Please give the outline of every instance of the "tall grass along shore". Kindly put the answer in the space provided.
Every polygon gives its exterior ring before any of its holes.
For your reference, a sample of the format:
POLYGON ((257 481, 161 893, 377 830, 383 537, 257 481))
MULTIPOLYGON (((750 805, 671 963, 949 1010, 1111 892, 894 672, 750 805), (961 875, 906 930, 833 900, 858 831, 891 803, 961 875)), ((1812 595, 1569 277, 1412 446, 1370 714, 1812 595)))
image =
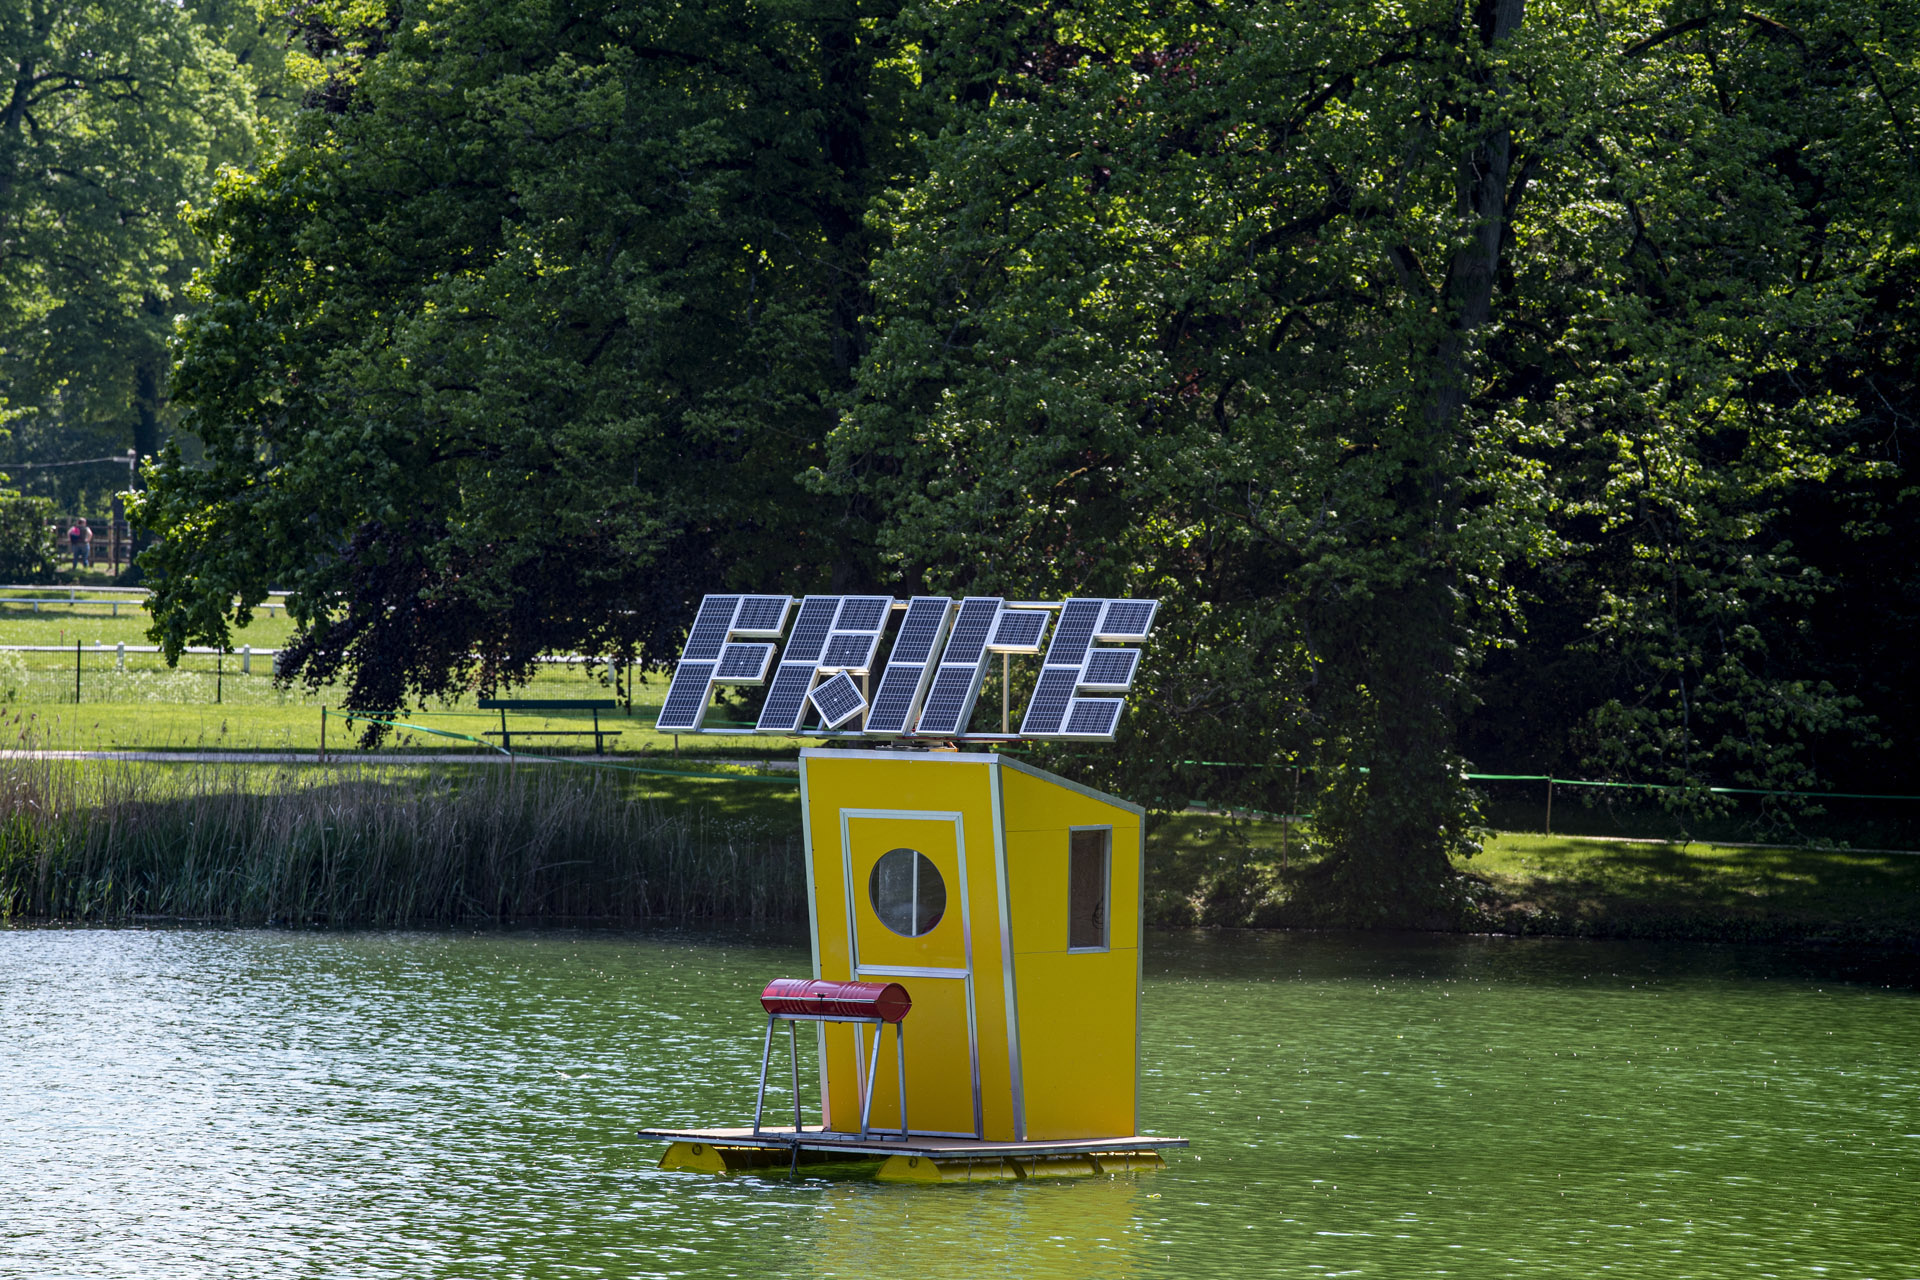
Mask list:
POLYGON ((0 762, 0 916, 74 920, 173 918, 220 922, 353 925, 591 918, 617 921, 727 919, 764 923, 805 919, 799 831, 634 799, 618 777, 553 768, 424 770, 348 766, 320 771, 222 765, 171 766, 16 759, 0 762))

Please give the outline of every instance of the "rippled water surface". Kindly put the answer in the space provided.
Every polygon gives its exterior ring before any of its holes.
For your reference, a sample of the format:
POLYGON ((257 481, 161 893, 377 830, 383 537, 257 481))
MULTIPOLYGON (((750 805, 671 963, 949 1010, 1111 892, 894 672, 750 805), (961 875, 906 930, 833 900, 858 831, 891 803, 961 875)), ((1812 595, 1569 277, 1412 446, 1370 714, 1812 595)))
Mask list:
POLYGON ((14 930, 0 932, 0 1267, 7 1276, 1371 1276, 1920 1277, 1920 1007, 1910 966, 1737 949, 1474 939, 1391 941, 1236 935, 1150 937, 1145 1041, 1147 1127, 1194 1140, 1163 1171, 1088 1180, 946 1188, 657 1172, 658 1147, 631 1138, 639 1123, 737 1123, 749 1118, 761 1027, 753 996, 765 978, 805 971, 804 949, 707 936, 546 932, 345 934, 210 931, 14 930))

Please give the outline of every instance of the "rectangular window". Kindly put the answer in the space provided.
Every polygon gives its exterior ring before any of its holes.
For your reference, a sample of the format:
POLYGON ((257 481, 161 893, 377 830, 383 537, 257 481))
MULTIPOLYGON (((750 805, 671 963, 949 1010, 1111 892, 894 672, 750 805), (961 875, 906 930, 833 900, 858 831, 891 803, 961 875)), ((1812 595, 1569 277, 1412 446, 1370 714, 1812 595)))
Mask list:
POLYGON ((1104 950, 1108 948, 1111 828, 1073 830, 1070 834, 1069 891, 1069 950, 1104 950))

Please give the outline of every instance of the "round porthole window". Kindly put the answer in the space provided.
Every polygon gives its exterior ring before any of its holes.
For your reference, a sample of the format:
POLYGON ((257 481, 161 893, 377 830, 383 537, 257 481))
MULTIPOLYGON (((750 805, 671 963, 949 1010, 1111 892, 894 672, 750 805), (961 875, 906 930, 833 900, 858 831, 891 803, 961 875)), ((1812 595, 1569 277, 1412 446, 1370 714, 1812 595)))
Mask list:
POLYGON ((946 887, 938 868, 924 855, 912 849, 896 848, 882 855, 873 868, 869 883, 869 896, 876 915, 889 930, 906 937, 918 937, 931 931, 942 919, 946 905, 946 887))

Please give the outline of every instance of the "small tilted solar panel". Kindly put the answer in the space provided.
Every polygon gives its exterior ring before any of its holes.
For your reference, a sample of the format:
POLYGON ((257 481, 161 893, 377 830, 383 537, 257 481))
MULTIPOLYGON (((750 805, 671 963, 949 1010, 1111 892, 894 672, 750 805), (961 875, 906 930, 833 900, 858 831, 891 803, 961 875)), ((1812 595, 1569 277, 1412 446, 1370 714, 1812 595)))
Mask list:
POLYGON ((817 662, 823 651, 841 602, 838 596, 810 596, 803 602, 788 645, 782 656, 782 664, 803 662, 812 663, 817 662))
POLYGON ((746 596, 741 599, 730 633, 737 638, 763 639, 777 639, 783 634, 792 602, 790 596, 746 596))
POLYGON ((858 687, 848 675, 840 672, 811 691, 809 698, 819 713, 822 721, 829 728, 837 728, 853 718, 866 708, 867 704, 858 687))
POLYGON ((882 629, 894 602, 891 596, 848 597, 844 599, 833 629, 840 632, 877 632, 882 629))
POLYGON ((910 603, 873 700, 872 709, 864 725, 867 733, 894 737, 907 731, 920 707, 932 669, 929 661, 942 637, 951 611, 951 601, 944 597, 915 597, 910 603))
POLYGON ((1065 602, 1045 659, 1045 667, 1068 666, 1079 668, 1093 640, 1095 630, 1106 602, 1102 600, 1070 599, 1065 602))
POLYGON ((1026 609, 1007 609, 1000 612, 988 649, 993 652, 1016 654, 1038 654, 1048 618, 1045 611, 1026 609))
POLYGON ((836 633, 829 638, 825 652, 818 665, 828 671, 839 670, 863 675, 869 671, 879 638, 878 633, 836 633))
POLYGON ((665 732, 694 732, 699 729, 709 702, 712 680, 717 663, 682 661, 677 667, 656 723, 656 729, 665 732))
POLYGON ((793 732, 799 729, 808 707, 807 694, 813 686, 819 660, 823 654, 836 616, 841 609, 842 597, 830 595, 808 597, 802 602, 790 638, 770 686, 756 728, 756 732, 793 732))
POLYGON ((931 736, 953 736, 962 732, 977 694, 980 676, 974 669, 962 665, 939 668, 925 700, 925 705, 915 729, 915 733, 931 736))
POLYGON ((758 685, 764 683, 775 649, 771 643, 744 643, 730 642, 723 649, 714 678, 715 682, 740 685, 758 685))
POLYGON ((1151 630, 1159 600, 1116 599, 1108 602, 1095 636, 1097 640, 1108 642, 1144 641, 1151 630))
POLYGON ((928 667, 924 664, 905 664, 889 662, 873 700, 873 708, 865 727, 868 733, 886 736, 896 736, 903 733, 921 693, 928 667))
POLYGON ((997 618, 1004 604, 999 598, 970 597, 963 601, 941 660, 942 666, 978 663, 983 658, 997 618))
POLYGON ((688 640, 681 655, 682 662, 715 662, 719 657, 721 649, 727 639, 740 598, 736 596, 707 595, 704 599, 689 633, 688 640))
POLYGON ((1059 733, 1078 685, 1079 666, 1043 668, 1021 726, 1021 736, 1051 736, 1059 733))
POLYGON ((944 597, 914 597, 910 603, 893 648, 889 661, 922 664, 929 662, 944 633, 951 610, 951 599, 944 597))
POLYGON ((1128 648, 1095 648, 1088 651, 1079 680, 1079 688, 1107 692, 1125 692, 1130 688, 1140 659, 1140 650, 1128 648))
POLYGON ((1117 698, 1080 698, 1073 701, 1059 735, 1064 737, 1097 739, 1113 738, 1124 701, 1117 698))
POLYGON ((781 664, 777 670, 766 697, 756 728, 757 732, 782 731, 791 732, 798 729, 807 707, 806 697, 813 684, 815 669, 812 663, 781 664))

